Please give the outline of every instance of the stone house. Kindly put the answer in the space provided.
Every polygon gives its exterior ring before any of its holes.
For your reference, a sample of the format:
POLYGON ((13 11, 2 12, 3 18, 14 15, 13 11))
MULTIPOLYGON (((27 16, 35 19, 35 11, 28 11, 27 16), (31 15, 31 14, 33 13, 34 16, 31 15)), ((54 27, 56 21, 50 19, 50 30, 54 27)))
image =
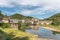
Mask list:
POLYGON ((32 24, 39 24, 39 19, 35 18, 34 17, 31 21, 32 24))
POLYGON ((40 21, 41 26, 42 25, 46 24, 47 25, 51 24, 53 22, 50 20, 43 20, 45 21, 40 21))
POLYGON ((18 26, 19 21, 16 19, 10 19, 9 22, 11 28, 14 28, 18 29, 19 25, 18 26))
POLYGON ((5 23, 9 23, 9 18, 7 16, 3 16, 5 17, 2 17, 2 22, 5 23))
POLYGON ((22 23, 26 23, 24 22, 27 20, 23 19, 21 21, 22 23))
POLYGON ((3 17, 2 18, 1 23, 8 23, 11 28, 16 28, 17 30, 19 25, 18 24, 19 20, 17 19, 10 19, 9 17, 5 16, 3 17))
POLYGON ((30 20, 28 19, 22 19, 21 22, 27 24, 25 23, 30 23, 30 20))

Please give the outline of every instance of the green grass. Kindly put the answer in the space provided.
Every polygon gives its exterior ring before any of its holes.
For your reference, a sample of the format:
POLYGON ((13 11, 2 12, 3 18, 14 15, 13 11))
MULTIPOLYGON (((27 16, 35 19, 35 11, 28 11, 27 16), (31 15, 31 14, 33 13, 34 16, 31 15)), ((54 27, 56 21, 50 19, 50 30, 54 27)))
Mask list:
POLYGON ((5 29, 1 28, 0 29, 0 40, 31 40, 36 36, 34 35, 29 33, 23 32, 13 28, 3 28, 5 29))
POLYGON ((55 29, 60 30, 60 26, 53 25, 49 25, 47 26, 55 29))
POLYGON ((50 27, 55 29, 60 30, 60 26, 52 25, 40 25, 46 27, 50 27))

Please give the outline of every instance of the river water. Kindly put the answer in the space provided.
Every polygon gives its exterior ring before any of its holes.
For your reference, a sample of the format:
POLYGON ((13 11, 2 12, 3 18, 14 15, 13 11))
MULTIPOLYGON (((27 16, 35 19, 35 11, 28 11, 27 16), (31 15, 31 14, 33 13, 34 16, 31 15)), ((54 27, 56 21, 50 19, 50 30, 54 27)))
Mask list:
POLYGON ((45 40, 60 40, 60 34, 55 33, 54 35, 53 32, 49 30, 45 29, 41 27, 42 28, 37 29, 39 30, 30 29, 26 29, 26 32, 31 33, 37 35, 38 35, 39 38, 43 38, 45 40))

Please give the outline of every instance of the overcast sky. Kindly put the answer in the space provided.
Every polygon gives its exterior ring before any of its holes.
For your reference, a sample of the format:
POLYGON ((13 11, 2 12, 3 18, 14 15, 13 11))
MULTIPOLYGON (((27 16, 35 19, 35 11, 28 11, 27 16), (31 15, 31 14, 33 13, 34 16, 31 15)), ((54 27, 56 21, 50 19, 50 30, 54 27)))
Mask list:
POLYGON ((0 11, 1 9, 3 14, 11 15, 15 13, 19 13, 23 15, 30 16, 42 19, 49 17, 52 15, 56 14, 54 13, 59 13, 60 11, 60 0, 0 0, 0 11))

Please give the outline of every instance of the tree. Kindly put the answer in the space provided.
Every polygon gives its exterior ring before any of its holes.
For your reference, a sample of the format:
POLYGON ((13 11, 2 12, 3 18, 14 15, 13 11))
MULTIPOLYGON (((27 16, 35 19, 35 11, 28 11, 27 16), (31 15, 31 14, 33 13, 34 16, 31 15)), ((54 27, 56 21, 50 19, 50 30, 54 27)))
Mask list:
POLYGON ((4 16, 0 10, 0 17, 3 16, 4 16))
POLYGON ((29 16, 25 16, 18 13, 15 14, 11 15, 10 14, 10 18, 15 19, 31 19, 33 18, 29 16))
POLYGON ((60 23, 60 13, 56 13, 56 14, 44 20, 52 20, 52 22, 53 20, 52 25, 58 25, 59 27, 60 23))
POLYGON ((24 23, 20 22, 19 23, 20 27, 19 25, 19 30, 24 31, 25 31, 26 27, 24 23))
POLYGON ((0 23, 0 27, 4 28, 8 28, 9 26, 9 24, 7 23, 0 23))

